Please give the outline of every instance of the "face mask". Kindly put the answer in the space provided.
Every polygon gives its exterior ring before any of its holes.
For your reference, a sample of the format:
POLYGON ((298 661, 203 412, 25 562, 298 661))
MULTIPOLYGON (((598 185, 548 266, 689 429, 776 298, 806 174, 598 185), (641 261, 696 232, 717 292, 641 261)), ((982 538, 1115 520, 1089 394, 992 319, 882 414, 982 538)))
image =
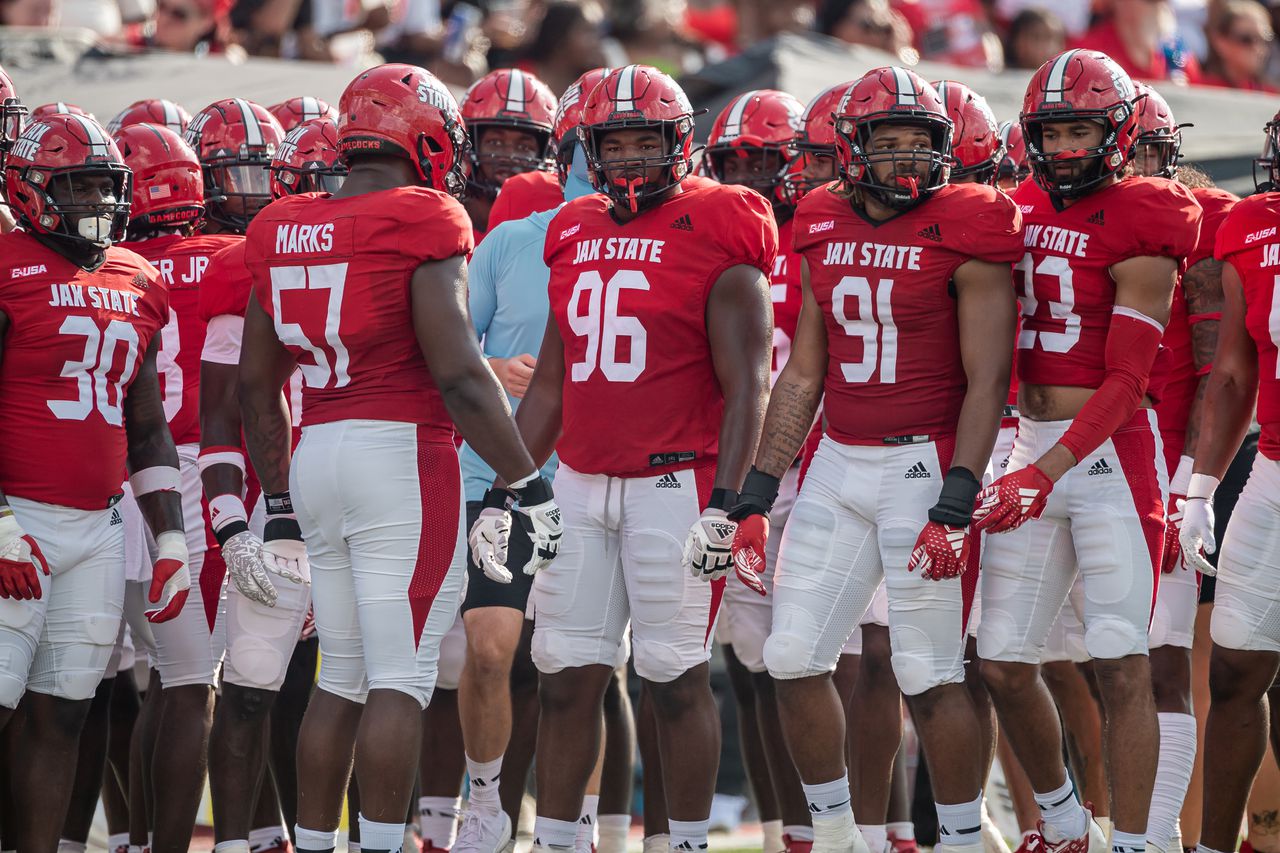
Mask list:
POLYGON ((571 168, 563 189, 565 201, 571 201, 577 198, 591 194, 596 191, 587 177, 588 172, 583 145, 579 144, 575 146, 571 168))

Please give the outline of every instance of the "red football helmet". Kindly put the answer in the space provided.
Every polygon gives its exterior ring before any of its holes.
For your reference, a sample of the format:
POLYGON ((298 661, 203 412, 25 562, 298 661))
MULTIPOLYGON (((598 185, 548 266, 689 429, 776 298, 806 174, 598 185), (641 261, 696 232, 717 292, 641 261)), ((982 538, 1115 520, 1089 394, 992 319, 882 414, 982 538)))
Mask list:
POLYGON ((1044 64, 1033 77, 1026 92, 1021 119, 1032 175, 1046 191, 1060 198, 1076 198, 1093 191, 1113 176, 1121 173, 1133 154, 1138 133, 1134 103, 1135 89, 1129 75, 1107 55, 1097 51, 1074 49, 1065 52, 1044 64), (1103 128, 1102 140, 1097 146, 1046 153, 1042 131, 1047 123, 1093 121, 1103 128), (1078 167, 1062 177, 1057 169, 1065 164, 1074 164, 1078 167))
POLYGON ((269 111, 279 122, 286 133, 303 123, 320 118, 327 118, 336 123, 338 116, 337 110, 325 101, 313 97, 301 96, 292 98, 268 107, 269 111))
POLYGON ((114 142, 104 129, 90 117, 76 114, 52 114, 28 124, 9 152, 5 166, 6 188, 9 204, 20 217, 20 224, 65 246, 69 257, 97 256, 103 249, 124 237, 130 210, 131 174, 114 142), (75 183, 87 177, 107 177, 111 180, 110 198, 77 200, 75 183))
POLYGON ((274 197, 310 192, 336 192, 341 186, 347 174, 347 167, 338 161, 337 138, 337 123, 327 118, 318 118, 299 125, 287 134, 271 164, 271 190, 274 197))
POLYGON ((467 138, 459 108, 452 94, 433 74, 419 67, 401 64, 387 64, 365 71, 351 82, 340 97, 337 141, 340 159, 349 165, 351 158, 367 153, 407 157, 415 166, 419 176, 426 186, 461 197, 466 185, 464 170, 468 147, 467 138))
POLYGON ((133 123, 122 128, 114 134, 114 140, 133 176, 133 191, 129 225, 131 235, 167 228, 198 225, 204 218, 204 186, 201 165, 195 153, 178 134, 168 127, 146 123, 133 123))
POLYGON ((607 68, 597 68, 586 72, 567 88, 561 97, 553 119, 552 144, 558 175, 562 186, 567 179, 571 165, 575 146, 578 140, 576 129, 581 123, 586 100, 590 94, 611 69, 607 68))
POLYGON ((751 91, 734 98, 715 119, 703 157, 703 163, 709 176, 719 182, 749 186, 771 201, 775 209, 791 207, 790 197, 784 194, 783 183, 786 171, 795 154, 793 146, 796 135, 801 132, 804 107, 795 97, 781 91, 767 89, 751 91), (746 159, 754 155, 759 156, 760 171, 726 180, 726 162, 730 157, 746 159))
POLYGON ((809 102, 801 117, 801 126, 791 146, 797 153, 795 161, 788 168, 784 188, 793 205, 808 192, 831 181, 835 175, 835 132, 833 118, 854 82, 850 81, 825 89, 809 102), (831 164, 828 177, 828 169, 818 169, 820 176, 816 177, 811 174, 814 170, 810 160, 831 164))
POLYGON ((635 212, 658 203, 692 171, 693 129, 693 110, 685 93, 672 78, 655 68, 643 65, 629 65, 609 72, 588 96, 578 131, 579 139, 583 145, 592 182, 596 189, 635 212), (661 155, 650 157, 604 158, 600 145, 611 132, 656 129, 665 139, 665 150, 661 155), (648 171, 656 167, 661 169, 661 176, 655 180, 648 179, 648 171))
POLYGON ((953 123, 951 181, 972 176, 975 183, 994 184, 998 165, 1004 154, 995 117, 985 99, 964 84, 952 81, 940 81, 933 84, 942 100, 947 113, 953 123))
POLYGON ((1018 122, 1006 121, 1000 125, 999 132, 1003 153, 997 172, 997 183, 1002 184, 1012 183, 1015 187, 1030 175, 1030 167, 1027 161, 1027 153, 1021 126, 1018 122))
POLYGON ((1173 179, 1176 174, 1182 140, 1182 128, 1189 125, 1178 125, 1173 117, 1171 109, 1165 100, 1155 89, 1144 83, 1135 81, 1137 122, 1138 127, 1137 148, 1139 154, 1144 146, 1157 155, 1154 164, 1140 164, 1141 157, 1135 160, 1135 166, 1143 165, 1140 171, 1143 175, 1173 179))
POLYGON ((276 119, 261 105, 239 98, 228 98, 213 103, 192 118, 184 139, 195 151, 203 168, 208 219, 242 234, 254 216, 271 201, 267 169, 276 150, 283 140, 284 133, 276 119))
POLYGON ((50 115, 61 114, 68 114, 79 115, 94 118, 92 114, 77 105, 59 101, 38 106, 31 111, 32 120, 42 119, 50 115))
POLYGON ((551 141, 558 101, 549 88, 533 74, 516 69, 497 69, 484 76, 469 88, 462 101, 461 110, 471 141, 469 188, 474 194, 493 198, 503 182, 510 175, 537 169, 550 171, 554 162, 551 141), (535 153, 485 153, 483 143, 484 131, 490 128, 505 128, 523 131, 535 139, 535 153))
POLYGON ((1261 156, 1254 161, 1253 174, 1256 189, 1260 192, 1274 192, 1280 189, 1280 112, 1277 112, 1270 122, 1264 126, 1265 139, 1264 148, 1261 156), (1268 178, 1264 181, 1258 181, 1259 171, 1268 178))
POLYGON ((19 100, 12 81, 4 70, 0 67, 0 167, 5 154, 21 134, 29 111, 19 100))
POLYGON ((164 99, 144 99, 134 103, 115 116, 108 125, 108 130, 113 134, 128 126, 141 123, 155 124, 166 127, 180 135, 185 132, 191 120, 191 116, 180 104, 164 99))
POLYGON ((836 153, 841 175, 847 184, 858 187, 888 207, 901 210, 913 206, 946 184, 949 176, 952 123, 938 94, 930 84, 908 69, 897 67, 884 67, 870 71, 849 89, 839 108, 835 121, 836 153), (882 125, 916 125, 927 131, 930 137, 930 149, 871 151, 872 137, 876 128, 882 125), (882 183, 875 175, 873 165, 890 162, 894 170, 891 184, 882 183), (927 173, 923 179, 916 173, 899 173, 897 167, 902 163, 927 166, 927 173))

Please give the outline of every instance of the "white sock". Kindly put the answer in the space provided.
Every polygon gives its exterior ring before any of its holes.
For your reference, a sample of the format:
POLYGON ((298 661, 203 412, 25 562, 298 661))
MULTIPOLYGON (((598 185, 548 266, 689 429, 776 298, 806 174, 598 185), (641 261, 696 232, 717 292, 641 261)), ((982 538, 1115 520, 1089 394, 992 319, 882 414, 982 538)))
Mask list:
POLYGON ((863 825, 859 824, 857 828, 861 833, 871 853, 884 853, 888 844, 888 835, 886 825, 863 825))
POLYGON ((467 756, 466 761, 467 771, 470 778, 469 802, 473 808, 479 807, 489 814, 497 814, 501 809, 499 785, 503 759, 502 755, 491 761, 480 763, 467 756))
POLYGON ((1160 752, 1146 830, 1146 840, 1162 850, 1166 850, 1174 833, 1191 776, 1196 749, 1197 736, 1195 716, 1179 713, 1159 713, 1160 752))
POLYGON ((535 845, 546 847, 572 848, 575 842, 578 826, 577 821, 567 821, 552 819, 540 815, 536 818, 534 830, 535 845))
POLYGON ((850 792, 847 772, 839 778, 828 782, 815 785, 802 784, 803 789, 815 828, 821 823, 839 820, 852 813, 850 792))
POLYGON ((708 838, 710 823, 710 817, 706 819, 698 821, 678 821, 669 819, 670 837, 670 848, 680 850, 706 850, 708 846, 708 838))
POLYGON ((80 842, 72 841, 64 839, 60 839, 58 845, 58 853, 84 853, 87 849, 87 844, 80 842))
POLYGON ((258 853, 258 851, 267 850, 278 845, 284 840, 289 838, 286 828, 282 825, 259 827, 250 831, 248 840, 251 853, 258 853))
POLYGON ((241 839, 216 843, 213 849, 213 853, 250 853, 250 846, 248 840, 241 839))
POLYGON ((981 842, 982 817, 982 797, 980 793, 977 798, 971 802, 959 804, 944 804, 935 802, 939 826, 939 844, 962 846, 981 842))
POLYGON ((129 845, 129 837, 127 832, 125 833, 113 834, 108 836, 107 850, 111 853, 115 853, 121 848, 128 849, 129 845))
POLYGON ((1063 773, 1067 780, 1058 790, 1043 793, 1035 792, 1034 797, 1041 812, 1046 834, 1045 840, 1052 843, 1079 838, 1085 835, 1088 830, 1088 816, 1076 798, 1071 781, 1064 768, 1063 773))
POLYGON ((781 819, 762 822, 763 848, 763 853, 778 853, 785 850, 785 844, 783 840, 783 825, 781 819))
POLYGON ((1126 833, 1113 830, 1111 844, 1112 853, 1143 853, 1146 846, 1146 838, 1144 833, 1126 833))
POLYGON ((404 822, 385 823, 368 820, 361 814, 359 818, 360 836, 360 842, 362 850, 373 851, 387 851, 387 853, 401 853, 404 837, 404 822))
POLYGON ((315 851, 319 853, 333 853, 337 845, 338 831, 327 831, 311 830, 295 824, 294 834, 296 839, 296 848, 299 853, 311 853, 315 851))
POLYGON ((886 824, 886 829, 889 836, 897 840, 915 840, 914 829, 914 824, 910 821, 903 821, 899 822, 890 822, 886 824))
POLYGON ((598 811, 599 795, 585 795, 583 801, 582 812, 578 822, 577 834, 575 840, 575 849, 581 853, 590 853, 592 847, 595 843, 596 825, 596 816, 598 811))
POLYGON ((628 834, 631 827, 631 816, 627 814, 602 814, 597 817, 598 832, 597 853, 625 853, 628 834))
POLYGON ((451 848, 456 839, 458 815, 461 805, 461 798, 437 797, 419 797, 419 824, 423 841, 432 847, 444 850, 451 848))

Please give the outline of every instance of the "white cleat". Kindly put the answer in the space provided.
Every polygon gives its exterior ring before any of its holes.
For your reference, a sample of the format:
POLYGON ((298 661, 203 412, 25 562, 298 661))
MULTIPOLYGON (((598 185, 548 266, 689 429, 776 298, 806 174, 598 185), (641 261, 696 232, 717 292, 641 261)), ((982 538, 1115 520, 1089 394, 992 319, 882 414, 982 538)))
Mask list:
POLYGON ((670 834, 657 834, 648 836, 643 839, 643 853, 669 853, 670 845, 670 834))
POLYGON ((987 806, 984 798, 981 811, 981 834, 984 853, 1012 853, 1001 832, 988 812, 987 806))
POLYGON ((814 821, 814 840, 811 853, 872 853, 863 835, 858 827, 851 811, 837 821, 814 821))
POLYGON ((457 838, 451 850, 457 853, 503 853, 512 840, 512 829, 510 819, 503 810, 495 814, 472 808, 468 808, 464 814, 457 838))

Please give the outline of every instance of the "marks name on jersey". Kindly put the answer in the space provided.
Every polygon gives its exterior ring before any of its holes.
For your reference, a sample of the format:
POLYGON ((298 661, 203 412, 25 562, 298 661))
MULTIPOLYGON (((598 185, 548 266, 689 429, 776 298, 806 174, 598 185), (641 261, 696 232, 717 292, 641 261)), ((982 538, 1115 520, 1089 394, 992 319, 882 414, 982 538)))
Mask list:
POLYGON ((92 308, 109 312, 134 316, 140 316, 138 308, 139 295, 127 292, 92 285, 65 284, 50 284, 51 298, 48 304, 52 307, 75 308, 92 308))
POLYGON ((662 263, 661 253, 666 241, 646 238, 611 238, 589 239, 578 241, 575 246, 576 253, 573 263, 578 264, 602 260, 617 260, 662 263))
POLYGON ((924 250, 924 246, 906 246, 854 241, 834 241, 826 243, 826 254, 822 264, 826 266, 854 266, 890 269, 920 270, 921 257, 924 250))
POLYGON ((1036 224, 1026 224, 1024 232, 1024 245, 1028 248, 1037 248, 1063 255, 1069 255, 1077 257, 1086 257, 1089 235, 1082 232, 1050 225, 1036 224))
POLYGON ((334 222, 317 224, 281 224, 277 226, 275 254, 318 254, 332 252, 334 243, 334 222))

